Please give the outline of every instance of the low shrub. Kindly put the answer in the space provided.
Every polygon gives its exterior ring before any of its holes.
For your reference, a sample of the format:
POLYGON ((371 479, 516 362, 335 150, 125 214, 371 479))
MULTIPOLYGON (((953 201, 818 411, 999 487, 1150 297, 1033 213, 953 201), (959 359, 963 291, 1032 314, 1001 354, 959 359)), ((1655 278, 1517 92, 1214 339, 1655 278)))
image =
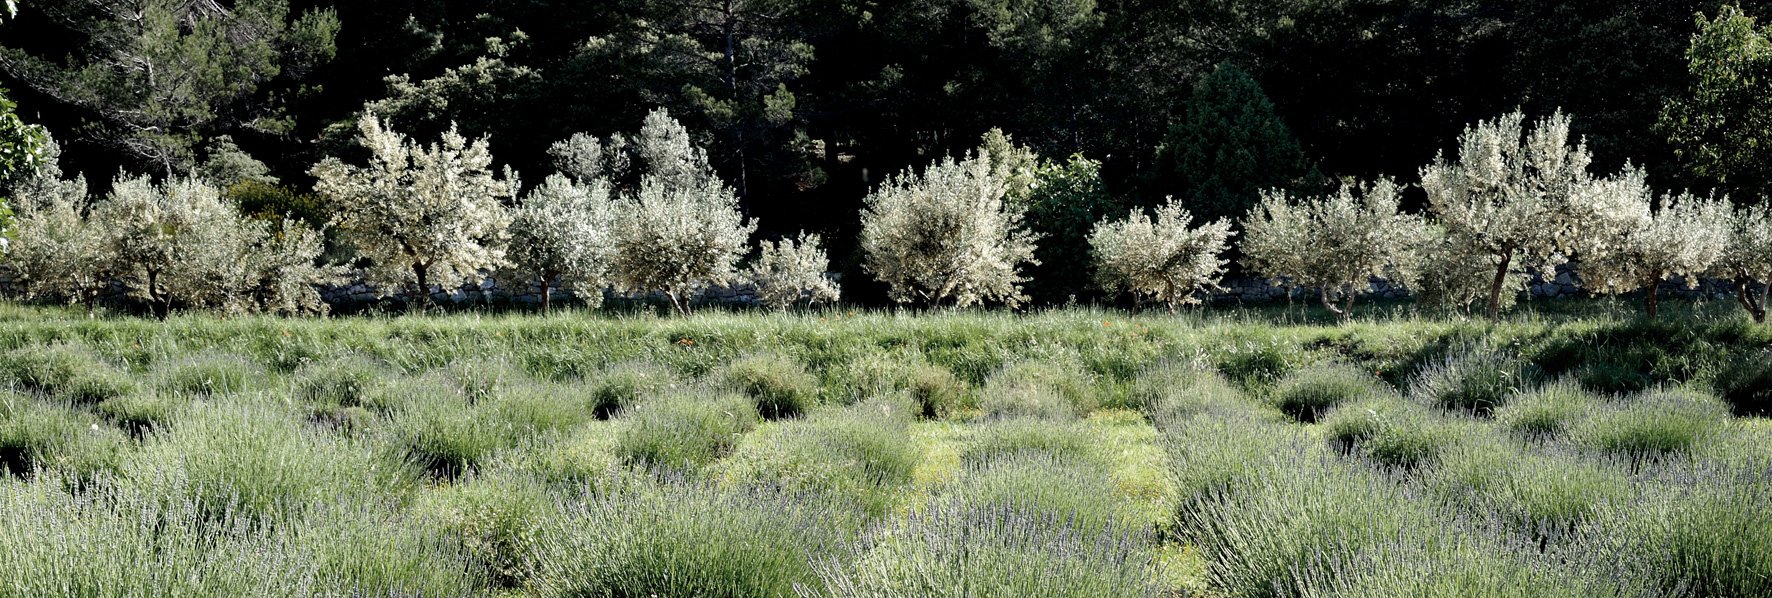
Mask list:
POLYGON ((1772 351, 1761 351, 1737 358, 1714 377, 1714 388, 1731 407, 1735 414, 1741 416, 1772 416, 1772 351))
POLYGON ((1210 416, 1237 416, 1258 414, 1259 410, 1244 394, 1215 371, 1186 365, 1164 364, 1145 370, 1136 378, 1129 393, 1129 401, 1160 428, 1184 424, 1191 419, 1210 416))
POLYGON ((1459 435, 1455 422, 1445 421, 1397 397, 1389 397, 1362 401, 1340 407, 1330 413, 1324 424, 1324 433, 1331 443, 1345 453, 1356 453, 1382 466, 1410 469, 1432 462, 1442 450, 1455 441, 1459 435))
POLYGON ((743 485, 776 487, 796 494, 821 495, 844 504, 859 504, 874 516, 885 512, 923 457, 922 447, 909 439, 908 427, 916 411, 908 400, 894 401, 877 398, 845 409, 816 413, 807 419, 782 422, 767 430, 760 430, 748 436, 722 465, 727 478, 743 485))
POLYGON ((990 376, 980 393, 979 407, 989 417, 1030 417, 1052 419, 1070 419, 1089 413, 1099 405, 1088 376, 1077 364, 1046 361, 1024 361, 1007 366, 990 376))
POLYGON ((8 472, 22 477, 44 470, 55 470, 77 482, 89 481, 104 473, 114 473, 128 447, 128 441, 117 429, 102 425, 90 414, 64 406, 44 403, 24 396, 6 394, 0 396, 0 474, 8 472))
POLYGON ((224 518, 235 515, 266 517, 339 496, 395 492, 403 483, 399 464, 378 457, 373 448, 358 441, 338 438, 304 425, 301 417, 282 406, 262 400, 196 401, 182 408, 170 426, 150 433, 139 450, 125 457, 120 474, 127 491, 167 502, 168 509, 187 501, 207 518, 224 518))
POLYGON ((735 360, 720 370, 717 377, 723 387, 749 396, 754 402, 759 413, 769 419, 798 416, 818 401, 818 381, 795 360, 778 354, 758 354, 735 360))
POLYGON ((494 451, 514 444, 519 432, 514 426, 500 417, 494 405, 470 404, 460 396, 414 402, 392 415, 389 426, 391 441, 404 457, 431 475, 445 479, 452 479, 475 470, 481 461, 494 451))
POLYGON ((523 472, 555 488, 578 489, 590 487, 607 478, 621 465, 615 451, 615 430, 620 424, 613 422, 599 421, 568 430, 521 439, 512 450, 496 453, 482 469, 489 471, 509 470, 523 472))
POLYGON ((1571 430, 1571 437, 1579 444, 1607 453, 1642 459, 1685 451, 1724 428, 1729 416, 1728 407, 1715 397, 1695 390, 1676 388, 1664 388, 1647 391, 1620 403, 1602 407, 1571 430))
POLYGON ((968 406, 970 387, 950 370, 937 364, 919 363, 909 367, 905 372, 905 389, 914 400, 921 406, 923 417, 944 418, 968 406))
POLYGON ((1307 567, 1309 574, 1296 581, 1297 587, 1275 592, 1303 597, 1382 598, 1405 596, 1429 598, 1499 597, 1540 598, 1609 598, 1652 594, 1625 591, 1616 580, 1601 579, 1560 564, 1544 562, 1536 557, 1537 547, 1455 526, 1441 526, 1402 538, 1384 540, 1358 554, 1340 568, 1307 567))
POLYGON ((30 391, 78 404, 89 404, 132 393, 136 390, 136 385, 124 372, 100 359, 91 349, 80 345, 56 344, 22 347, 0 354, 0 384, 8 383, 19 390, 30 391))
POLYGON ((1348 573, 1358 557, 1380 542, 1439 525, 1428 503, 1411 495, 1406 485, 1396 479, 1330 459, 1310 456, 1291 455, 1274 458, 1250 471, 1231 491, 1180 510, 1177 527, 1183 539, 1195 545, 1205 562, 1205 581, 1225 597, 1293 596, 1305 580, 1331 580, 1348 573))
POLYGON ((393 376, 383 380, 362 396, 363 407, 378 414, 390 415, 417 404, 439 401, 461 403, 464 398, 458 386, 445 375, 434 371, 414 376, 393 376))
POLYGON ((261 366, 242 357, 224 354, 204 354, 155 365, 152 373, 157 387, 163 392, 199 397, 203 397, 241 392, 252 386, 263 384, 267 374, 261 366))
POLYGON ((1323 364, 1295 371, 1279 381, 1272 392, 1274 406, 1300 422, 1313 423, 1338 405, 1389 392, 1376 377, 1361 369, 1344 364, 1323 364))
POLYGON ((293 552, 287 535, 274 533, 292 526, 261 526, 251 519, 225 514, 213 516, 189 496, 163 500, 110 486, 96 486, 79 497, 64 492, 60 480, 47 479, 22 482, 0 478, 0 554, 0 574, 6 581, 6 593, 21 596, 147 596, 316 595, 322 593, 308 560, 293 552))
POLYGON ((466 478, 455 484, 422 494, 420 503, 413 508, 413 520, 426 522, 460 543, 460 550, 468 558, 467 569, 486 572, 495 586, 515 589, 523 583, 526 572, 523 562, 526 544, 540 525, 556 516, 559 505, 540 482, 526 473, 512 470, 501 470, 466 478))
POLYGON ((483 403, 476 404, 491 407, 501 422, 523 435, 571 429, 596 420, 597 400, 593 392, 581 383, 531 380, 508 383, 497 396, 483 403))
POLYGON ((1581 365, 1574 374, 1583 386, 1598 392, 1612 394, 1639 392, 1655 385, 1657 380, 1644 371, 1640 361, 1632 361, 1628 355, 1600 360, 1590 361, 1581 365))
POLYGON ((1149 531, 1107 530, 1078 527, 1076 519, 1030 505, 997 502, 986 506, 945 503, 885 523, 836 556, 819 556, 818 583, 800 592, 802 596, 853 598, 881 596, 1063 596, 1081 598, 1112 598, 1169 595, 1153 581, 1155 543, 1149 531))
POLYGON ((1247 341, 1227 344, 1218 355, 1217 368, 1230 380, 1247 388, 1271 384, 1289 375, 1306 358, 1295 344, 1271 341, 1247 341))
POLYGON ((1191 511, 1197 503, 1216 499, 1235 490, 1276 459, 1291 459, 1321 456, 1321 444, 1300 427, 1247 417, 1203 418, 1185 425, 1166 428, 1157 439, 1168 456, 1181 511, 1191 511))
POLYGON ((1547 438, 1559 436, 1569 429, 1573 424, 1596 408, 1600 403, 1599 399, 1572 380, 1564 379, 1512 396, 1505 405, 1494 412, 1495 418, 1504 428, 1517 435, 1530 438, 1547 438))
POLYGON ((962 464, 974 465, 1018 454, 1035 453, 1067 459, 1089 461, 1105 467, 1099 448, 1101 440, 1081 424, 1073 421, 1056 421, 1027 418, 1016 418, 981 422, 974 425, 972 437, 961 449, 962 464))
POLYGON ((590 384, 596 417, 606 419, 623 409, 631 407, 648 398, 657 395, 677 386, 681 382, 672 370, 652 362, 642 361, 629 361, 610 365, 595 375, 595 380, 590 384))
POLYGON ((1593 462, 1563 451, 1538 452, 1504 439, 1481 436, 1448 448, 1441 456, 1438 465, 1425 477, 1428 488, 1479 519, 1497 519, 1513 531, 1540 541, 1562 536, 1589 518, 1602 505, 1621 502, 1632 497, 1632 488, 1625 472, 1607 464, 1593 462))
POLYGON ((337 408, 362 407, 371 402, 370 396, 389 374, 386 368, 370 359, 352 356, 303 366, 296 372, 293 391, 296 397, 320 410, 329 410, 337 408))
POLYGON ((1020 452, 966 464, 958 479, 942 491, 938 499, 970 509, 994 510, 1009 507, 1035 514, 1046 514, 1068 522, 1068 527, 1084 533, 1118 532, 1148 530, 1150 523, 1137 519, 1127 499, 1118 495, 1109 470, 1097 463, 1048 453, 1020 452))
POLYGON ((391 501, 344 496, 317 502, 292 515, 271 538, 286 537, 286 548, 265 557, 294 563, 296 579, 311 578, 315 596, 430 596, 492 593, 501 571, 489 568, 478 545, 469 542, 477 537, 451 525, 458 521, 418 517, 391 501))
POLYGON ((471 403, 491 400, 511 385, 529 381, 531 377, 520 366, 502 358, 481 358, 455 361, 441 371, 453 384, 457 390, 471 403))
POLYGON ((101 416, 121 427, 135 437, 141 437, 154 430, 169 424, 174 416, 191 399, 177 394, 154 392, 149 393, 139 392, 107 399, 97 404, 94 410, 101 416))
POLYGON ((617 434, 615 452, 622 461, 635 466, 695 471, 729 453, 738 442, 740 436, 756 427, 758 415, 754 402, 741 395, 694 391, 674 393, 643 402, 620 416, 623 426, 617 434))
POLYGON ((562 515, 538 529, 524 559, 529 587, 543 596, 794 596, 796 586, 817 582, 811 559, 839 551, 858 534, 862 514, 827 501, 755 489, 727 490, 700 483, 667 480, 663 482, 642 481, 562 506, 562 515))
POLYGON ((1412 380, 1412 394, 1444 409, 1465 411, 1485 415, 1504 405, 1510 397, 1534 386, 1537 376, 1533 369, 1493 350, 1474 350, 1455 354, 1417 373, 1412 380))
POLYGON ((1748 477, 1702 470, 1682 474, 1640 501, 1609 505, 1578 535, 1571 549, 1571 559, 1594 571, 1651 588, 1646 594, 1722 597, 1772 595, 1772 542, 1772 492, 1761 471, 1748 477))

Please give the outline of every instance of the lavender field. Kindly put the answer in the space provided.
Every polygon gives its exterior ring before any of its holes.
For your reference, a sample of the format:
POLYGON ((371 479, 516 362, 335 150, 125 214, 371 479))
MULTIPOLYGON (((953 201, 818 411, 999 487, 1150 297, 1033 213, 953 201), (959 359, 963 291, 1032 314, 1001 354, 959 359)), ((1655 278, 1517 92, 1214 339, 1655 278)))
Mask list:
POLYGON ((174 318, 164 323, 13 306, 0 315, 0 515, 0 596, 465 595, 614 596, 1746 596, 1772 593, 1772 425, 1768 425, 1772 332, 1700 310, 1664 325, 1610 315, 1607 308, 1477 325, 1401 317, 1336 326, 1296 322, 1272 310, 1152 318, 1077 309, 1028 315, 824 313, 795 316, 712 314, 686 318, 558 313, 550 317, 453 315, 333 320, 174 318))

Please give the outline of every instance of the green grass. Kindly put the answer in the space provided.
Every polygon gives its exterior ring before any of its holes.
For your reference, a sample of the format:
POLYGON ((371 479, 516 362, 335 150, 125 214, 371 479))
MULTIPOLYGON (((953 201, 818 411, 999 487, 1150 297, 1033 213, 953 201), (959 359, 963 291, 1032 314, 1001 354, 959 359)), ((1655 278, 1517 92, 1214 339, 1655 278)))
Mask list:
POLYGON ((0 550, 0 595, 544 595, 871 596, 892 595, 1249 596, 1766 595, 1767 468, 1772 461, 1772 429, 1756 408, 1772 328, 1743 325, 1735 313, 1673 303, 1659 324, 1607 303, 1554 302, 1490 323, 1432 319, 1391 308, 1343 325, 1317 312, 1275 307, 1134 316, 1108 311, 745 314, 713 311, 683 318, 564 311, 544 317, 489 313, 324 319, 173 317, 167 322, 0 305, 0 550))
POLYGON ((624 462, 638 467, 674 469, 686 472, 698 471, 732 451, 743 435, 757 426, 758 415, 754 402, 740 395, 703 391, 684 391, 645 401, 620 417, 623 427, 617 436, 615 452, 624 462))
POLYGON ((1272 392, 1274 406, 1300 422, 1309 423, 1315 422, 1330 411, 1340 405, 1389 392, 1375 376, 1361 368, 1344 364, 1324 364, 1295 371, 1280 380, 1272 392))
POLYGON ((819 402, 817 380, 795 361, 779 354, 767 353, 744 357, 727 364, 716 376, 727 389, 745 394, 755 402, 757 411, 769 420, 798 416, 819 402))
POLYGON ((1518 362, 1517 358, 1491 350, 1471 350, 1456 354, 1426 368, 1415 377, 1411 389, 1413 394, 1432 404, 1448 410, 1459 410, 1485 415, 1506 404, 1508 398, 1536 385, 1537 374, 1533 368, 1518 362))
POLYGON ((1580 444, 1606 453, 1636 458, 1651 458, 1690 450, 1696 445, 1720 432, 1729 420, 1728 407, 1717 398, 1702 391, 1690 389, 1668 388, 1647 391, 1596 411, 1572 430, 1571 435, 1580 444))
POLYGON ((1576 422, 1590 413, 1600 404, 1600 399, 1574 381, 1566 379, 1513 395, 1504 406, 1495 411, 1495 419, 1509 431, 1522 437, 1543 439, 1561 436, 1576 422))
POLYGON ((542 527, 529 544, 525 561, 528 585, 543 596, 729 596, 792 597, 796 584, 811 584, 817 579, 812 559, 841 549, 861 529, 860 513, 822 500, 755 490, 726 490, 695 482, 639 479, 609 493, 566 504, 561 515, 542 527))

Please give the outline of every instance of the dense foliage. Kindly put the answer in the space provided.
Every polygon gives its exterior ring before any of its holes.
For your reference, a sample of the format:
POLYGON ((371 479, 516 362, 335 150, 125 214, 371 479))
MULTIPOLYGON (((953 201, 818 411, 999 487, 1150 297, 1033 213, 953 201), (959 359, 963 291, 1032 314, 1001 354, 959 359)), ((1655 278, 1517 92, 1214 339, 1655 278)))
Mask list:
POLYGON ((1177 203, 1172 201, 1156 208, 1156 219, 1135 210, 1126 219, 1102 222, 1090 233, 1089 244, 1096 259, 1097 276, 1102 286, 1111 292, 1130 291, 1140 306, 1146 298, 1155 299, 1173 314, 1178 306, 1201 303, 1195 292, 1216 288, 1227 263, 1222 257, 1228 246, 1230 222, 1224 218, 1194 227, 1194 217, 1177 203))
POLYGON ((1290 286, 1316 289, 1325 308, 1344 318, 1349 317, 1356 297, 1370 288, 1374 278, 1408 284, 1416 267, 1414 251, 1418 249, 1423 226, 1420 217, 1399 213, 1400 190, 1394 180, 1382 179, 1368 185, 1344 185, 1340 192, 1331 196, 1294 201, 1278 190, 1268 193, 1243 225, 1244 239, 1240 246, 1250 269, 1290 286))
POLYGON ((894 176, 869 195, 862 216, 861 248, 865 251, 867 272, 890 286, 889 296, 896 302, 933 306, 951 304, 964 307, 993 301, 1015 307, 1023 302, 1021 264, 1032 262, 1037 237, 1022 227, 1026 206, 1008 201, 1017 171, 997 155, 980 149, 959 160, 945 158, 920 171, 907 171, 894 176))
MULTIPOLYGON (((300 193, 312 187, 307 169, 329 154, 352 159, 357 120, 368 110, 417 139, 434 139, 455 122, 470 140, 491 135, 494 153, 536 185, 550 169, 549 146, 570 131, 602 137, 627 130, 657 106, 681 118, 767 239, 809 230, 826 238, 837 270, 860 275, 856 211, 884 175, 970 149, 979 134, 997 126, 1051 161, 1077 154, 1098 162, 1102 187, 1117 201, 1106 214, 1175 196, 1197 217, 1240 219, 1262 190, 1304 178, 1299 195, 1322 193, 1310 171, 1365 180, 1410 174, 1470 123, 1517 107, 1531 115, 1566 110, 1603 173, 1630 159, 1650 165, 1653 189, 1720 189, 1742 204, 1760 201, 1764 160, 1765 75, 1764 0, 1722 6, 1708 0, 1484 3, 1376 0, 1163 2, 752 0, 707 3, 442 0, 373 3, 320 0, 111 1, 26 2, 6 21, 0 75, 25 122, 43 124, 63 138, 70 175, 83 174, 102 194, 119 168, 163 177, 199 167, 223 151, 221 137, 266 163, 268 175, 300 193)), ((1061 303, 1078 289, 1044 292, 1037 274, 1025 290, 1035 301, 1061 303)), ((866 301, 882 299, 870 286, 851 286, 866 301)), ((1419 208, 1419 196, 1405 194, 1405 208, 1419 208)))

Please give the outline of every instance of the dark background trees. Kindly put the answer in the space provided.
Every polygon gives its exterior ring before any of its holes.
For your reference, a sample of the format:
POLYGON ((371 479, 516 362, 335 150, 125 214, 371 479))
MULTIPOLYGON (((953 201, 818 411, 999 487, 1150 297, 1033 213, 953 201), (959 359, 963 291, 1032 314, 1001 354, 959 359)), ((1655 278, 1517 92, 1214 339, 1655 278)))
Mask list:
MULTIPOLYGON (((711 148, 711 160, 770 238, 803 230, 824 233, 839 268, 852 267, 857 212, 868 189, 893 172, 974 147, 985 130, 999 128, 1055 165, 1047 173, 1088 207, 1047 206, 1057 214, 1153 205, 1172 194, 1199 215, 1233 215, 1255 188, 1389 174, 1407 178, 1449 144, 1467 123, 1517 108, 1543 115, 1558 107, 1571 114, 1602 167, 1647 163, 1656 188, 1701 188, 1742 183, 1737 195, 1766 192, 1750 165, 1766 163, 1763 154, 1717 146, 1718 128, 1679 127, 1688 107, 1739 103, 1764 88, 1763 61, 1701 79, 1689 73, 1687 53, 1700 13, 1718 14, 1713 0, 603 0, 36 0, 0 26, 0 78, 28 122, 45 124, 63 145, 67 169, 104 182, 120 168, 158 173, 197 169, 224 137, 268 165, 269 175, 296 195, 312 188, 306 169, 325 154, 351 154, 351 122, 368 108, 422 139, 456 124, 468 137, 491 134, 494 154, 536 183, 548 169, 547 147, 579 131, 602 136, 633 129, 653 107, 667 107, 711 148)), ((1746 15, 1772 15, 1772 0, 1741 2, 1746 15)), ((1063 289, 1040 289, 1052 301, 1072 295, 1063 289)))

